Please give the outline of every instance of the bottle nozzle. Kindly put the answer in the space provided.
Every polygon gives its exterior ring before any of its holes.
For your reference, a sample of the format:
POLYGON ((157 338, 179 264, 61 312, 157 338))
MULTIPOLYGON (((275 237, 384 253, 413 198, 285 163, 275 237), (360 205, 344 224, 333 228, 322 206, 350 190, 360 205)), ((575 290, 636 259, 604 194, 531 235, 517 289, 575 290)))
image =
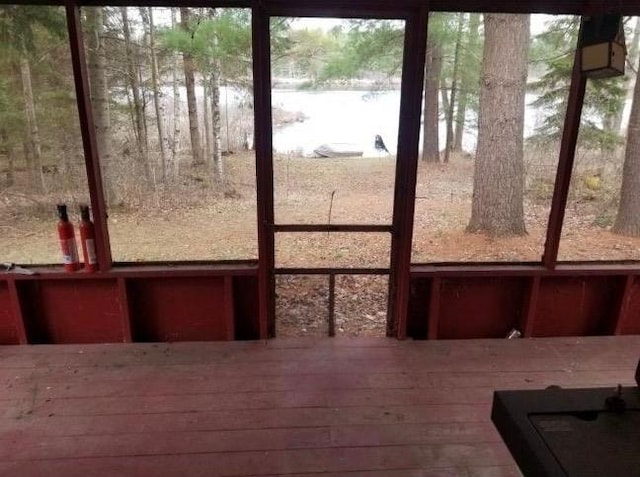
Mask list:
POLYGON ((67 206, 66 204, 59 204, 57 205, 57 209, 58 217, 63 221, 68 221, 68 217, 67 206))
POLYGON ((80 205, 81 219, 84 221, 90 221, 90 215, 89 206, 87 205, 80 205))

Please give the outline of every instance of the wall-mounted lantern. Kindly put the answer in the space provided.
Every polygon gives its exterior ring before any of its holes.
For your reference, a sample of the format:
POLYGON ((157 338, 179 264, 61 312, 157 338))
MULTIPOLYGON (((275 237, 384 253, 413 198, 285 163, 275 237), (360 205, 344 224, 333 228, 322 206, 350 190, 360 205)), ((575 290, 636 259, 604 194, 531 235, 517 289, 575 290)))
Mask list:
POLYGON ((624 75, 627 51, 625 40, 623 20, 622 16, 617 14, 588 17, 584 22, 581 43, 581 51, 582 71, 588 78, 606 78, 624 75))

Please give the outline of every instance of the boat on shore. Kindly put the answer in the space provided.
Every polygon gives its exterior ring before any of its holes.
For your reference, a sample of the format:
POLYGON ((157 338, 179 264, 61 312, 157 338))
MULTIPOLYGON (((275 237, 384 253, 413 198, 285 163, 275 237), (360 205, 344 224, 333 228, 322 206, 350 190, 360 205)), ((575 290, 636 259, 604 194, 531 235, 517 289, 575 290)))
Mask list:
POLYGON ((313 152, 319 157, 333 158, 346 157, 361 157, 363 154, 363 149, 358 146, 359 145, 348 143, 327 143, 319 146, 313 152))

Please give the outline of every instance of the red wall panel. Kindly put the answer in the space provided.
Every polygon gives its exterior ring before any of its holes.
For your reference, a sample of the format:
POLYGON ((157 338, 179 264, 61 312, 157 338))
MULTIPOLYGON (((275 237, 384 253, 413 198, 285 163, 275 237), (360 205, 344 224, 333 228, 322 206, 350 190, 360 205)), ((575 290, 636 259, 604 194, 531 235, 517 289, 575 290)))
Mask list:
POLYGON ((234 313, 229 307, 233 300, 225 300, 224 277, 182 277, 180 278, 138 279, 127 280, 127 288, 134 341, 206 341, 227 339, 229 317, 234 313))
POLYGON ((533 337, 570 336, 584 336, 608 334, 615 317, 618 313, 620 298, 624 288, 624 278, 615 276, 587 276, 583 277, 544 277, 541 282, 533 327, 533 337))
POLYGON ((29 341, 33 343, 61 343, 65 344, 78 343, 124 342, 123 323, 123 307, 119 300, 116 280, 98 279, 94 280, 84 279, 70 283, 66 280, 35 281, 21 283, 19 288, 29 341))
POLYGON ((492 338, 504 338, 511 329, 518 326, 522 312, 525 293, 527 289, 527 280, 518 278, 498 278, 492 279, 480 278, 470 279, 443 279, 441 284, 437 338, 441 339, 492 338))
POLYGON ((18 336, 15 325, 15 319, 13 315, 9 293, 7 284, 0 282, 0 345, 18 344, 19 342, 18 336))

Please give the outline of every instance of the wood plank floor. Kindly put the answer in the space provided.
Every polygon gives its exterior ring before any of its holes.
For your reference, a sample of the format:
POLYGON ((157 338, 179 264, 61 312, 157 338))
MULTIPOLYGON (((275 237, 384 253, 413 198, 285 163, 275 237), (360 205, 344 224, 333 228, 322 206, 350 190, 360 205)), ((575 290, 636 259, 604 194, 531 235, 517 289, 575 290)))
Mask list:
POLYGON ((0 347, 0 476, 32 477, 223 476, 438 477, 508 477, 520 475, 489 419, 493 389, 539 388, 554 384, 569 387, 634 385, 633 375, 640 353, 640 337, 599 337, 567 339, 401 342, 385 339, 284 339, 260 342, 0 347))

